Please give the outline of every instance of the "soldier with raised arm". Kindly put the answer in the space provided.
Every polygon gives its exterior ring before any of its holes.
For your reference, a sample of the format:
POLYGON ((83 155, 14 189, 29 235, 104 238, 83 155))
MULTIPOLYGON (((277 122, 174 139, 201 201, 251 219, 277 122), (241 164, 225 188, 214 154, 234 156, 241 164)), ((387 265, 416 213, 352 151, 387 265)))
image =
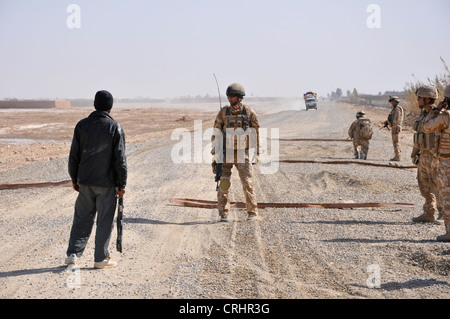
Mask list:
POLYGON ((437 237, 438 241, 450 242, 450 113, 448 109, 448 106, 450 102, 450 84, 445 88, 444 99, 438 106, 438 110, 441 110, 437 117, 428 119, 423 126, 423 131, 426 133, 430 133, 434 132, 436 135, 436 144, 433 150, 433 154, 432 169, 435 174, 435 178, 437 189, 438 202, 442 208, 441 212, 444 220, 445 230, 445 234, 437 237))
POLYGON ((424 123, 430 119, 436 117, 439 112, 434 104, 438 96, 437 89, 433 86, 427 86, 423 86, 417 89, 416 93, 419 107, 422 111, 419 117, 414 124, 414 144, 411 156, 412 162, 418 166, 417 173, 418 186, 421 194, 425 200, 423 207, 423 213, 417 217, 413 218, 413 222, 437 223, 436 217, 438 212, 435 193, 436 187, 433 178, 431 165, 433 158, 432 150, 435 144, 435 132, 427 133, 424 132, 424 123))

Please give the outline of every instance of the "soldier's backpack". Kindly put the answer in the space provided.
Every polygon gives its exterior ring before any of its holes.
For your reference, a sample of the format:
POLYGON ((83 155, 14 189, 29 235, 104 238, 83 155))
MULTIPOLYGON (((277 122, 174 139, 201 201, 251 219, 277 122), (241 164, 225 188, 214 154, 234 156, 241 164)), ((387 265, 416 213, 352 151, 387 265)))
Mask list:
POLYGON ((373 134, 373 129, 370 120, 366 119, 360 119, 359 128, 359 133, 361 138, 366 139, 371 139, 373 134))

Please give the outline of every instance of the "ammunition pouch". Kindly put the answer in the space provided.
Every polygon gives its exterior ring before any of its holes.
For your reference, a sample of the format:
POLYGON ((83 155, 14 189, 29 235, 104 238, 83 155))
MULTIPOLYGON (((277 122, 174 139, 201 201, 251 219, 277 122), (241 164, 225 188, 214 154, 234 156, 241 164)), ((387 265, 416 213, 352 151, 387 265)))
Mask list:
MULTIPOLYGON (((231 128, 235 130, 238 129, 243 129, 244 133, 250 126, 250 123, 245 106, 243 106, 242 114, 232 115, 229 106, 226 110, 226 117, 224 125, 225 130, 231 128)), ((249 147, 248 136, 233 136, 232 140, 226 140, 226 143, 233 143, 233 145, 226 144, 228 149, 241 150, 247 150, 249 147)))
POLYGON ((419 149, 422 150, 431 150, 434 148, 435 144, 435 134, 433 133, 414 133, 414 140, 413 138, 414 143, 414 147, 419 149))
POLYGON ((440 132, 439 135, 439 143, 437 153, 441 157, 449 157, 450 155, 450 133, 448 132, 440 132))

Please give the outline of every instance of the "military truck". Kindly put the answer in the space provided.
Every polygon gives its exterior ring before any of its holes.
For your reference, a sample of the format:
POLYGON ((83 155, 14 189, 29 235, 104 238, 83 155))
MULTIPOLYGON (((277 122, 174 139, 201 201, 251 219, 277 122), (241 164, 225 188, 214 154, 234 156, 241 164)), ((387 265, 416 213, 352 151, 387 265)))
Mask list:
POLYGON ((305 102, 306 110, 312 109, 316 109, 317 111, 317 94, 313 92, 309 91, 304 94, 304 98, 305 102))

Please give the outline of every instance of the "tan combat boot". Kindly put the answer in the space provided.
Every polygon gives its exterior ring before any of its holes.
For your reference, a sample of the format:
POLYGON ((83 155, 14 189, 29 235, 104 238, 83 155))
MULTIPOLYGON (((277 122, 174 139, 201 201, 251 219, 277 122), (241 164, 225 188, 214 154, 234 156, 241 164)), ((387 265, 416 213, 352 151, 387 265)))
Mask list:
POLYGON ((450 242, 450 220, 445 220, 445 226, 446 234, 439 236, 435 239, 438 241, 445 242, 450 242))
POLYGON ((440 222, 436 220, 434 214, 429 212, 424 212, 424 213, 420 215, 417 217, 412 218, 412 221, 416 223, 430 223, 441 224, 440 222))

